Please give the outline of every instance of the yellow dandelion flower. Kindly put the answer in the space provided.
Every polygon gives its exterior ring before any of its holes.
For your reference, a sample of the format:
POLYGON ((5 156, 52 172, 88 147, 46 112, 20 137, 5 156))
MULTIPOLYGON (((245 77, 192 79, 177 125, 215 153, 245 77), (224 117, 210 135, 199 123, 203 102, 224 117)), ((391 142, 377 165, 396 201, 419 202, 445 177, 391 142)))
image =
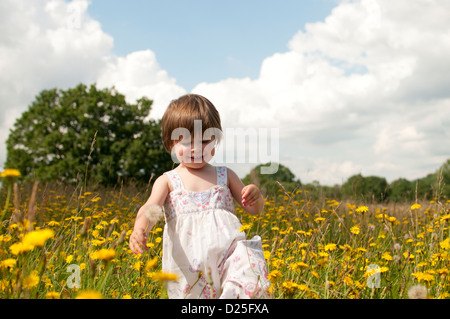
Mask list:
POLYGON ((333 243, 328 243, 330 244, 325 245, 324 250, 327 251, 332 251, 336 249, 337 245, 333 243))
POLYGON ((90 254, 90 258, 96 260, 103 260, 107 261, 112 259, 115 257, 115 253, 116 253, 114 249, 100 249, 100 250, 93 252, 90 254))
POLYGON ((7 259, 0 262, 0 268, 12 268, 16 265, 17 261, 16 259, 7 259))
POLYGON ((55 233, 53 230, 47 229, 42 229, 44 230, 39 230, 30 232, 25 235, 22 240, 23 245, 26 246, 30 245, 34 247, 39 246, 37 247, 42 247, 48 239, 53 238, 55 233))
POLYGON ((16 256, 21 253, 33 250, 34 248, 34 246, 30 245, 25 245, 21 242, 17 242, 19 243, 12 244, 9 248, 12 254, 16 256))
POLYGON ((82 292, 78 293, 75 299, 103 299, 103 295, 100 292, 92 290, 86 290, 84 291, 80 291, 82 292))
POLYGON ((127 294, 123 296, 122 299, 132 299, 131 296, 132 295, 127 294))
POLYGON ((360 213, 364 213, 369 211, 369 208, 366 206, 359 206, 356 210, 356 212, 360 213))
POLYGON ((251 229, 252 225, 253 224, 243 224, 239 229, 240 232, 244 232, 250 229, 251 229))
POLYGON ((20 177, 21 175, 20 171, 16 169, 6 169, 1 173, 0 174, 0 178, 9 178, 20 177))
POLYGON ((272 282, 273 282, 279 279, 280 277, 281 279, 282 273, 278 270, 275 270, 271 271, 268 275, 268 279, 272 282))
POLYGON ((343 280, 344 283, 348 286, 352 286, 354 282, 353 281, 349 275, 346 275, 343 280))
POLYGON ((70 255, 66 257, 66 263, 70 263, 69 264, 73 261, 73 255, 70 255))
POLYGON ((298 291, 304 291, 308 292, 309 290, 309 289, 306 285, 300 284, 300 285, 292 281, 288 280, 288 281, 283 282, 281 287, 283 291, 290 294, 294 293, 298 291))
POLYGON ((309 268, 308 264, 307 264, 303 262, 294 262, 296 263, 291 263, 290 266, 293 270, 295 270, 299 268, 309 268))
POLYGON ((350 232, 357 235, 358 234, 360 233, 360 229, 358 225, 354 225, 356 226, 351 227, 350 232))
POLYGON ((386 260, 386 261, 390 261, 394 259, 393 258, 389 252, 386 252, 382 254, 382 258, 386 260))
POLYGON ((48 299, 60 299, 60 295, 59 293, 54 291, 50 291, 45 294, 45 298, 48 299))
POLYGON ((51 226, 59 226, 60 224, 60 223, 55 221, 51 221, 46 225, 51 226))
POLYGON ((145 271, 147 272, 151 269, 152 269, 156 266, 158 259, 159 258, 155 257, 151 260, 147 261, 145 267, 145 271))
POLYGON ((160 271, 158 272, 149 273, 149 277, 160 282, 173 281, 177 281, 179 276, 173 273, 168 273, 160 271))
POLYGON ((411 206, 411 210, 416 210, 421 208, 422 206, 420 204, 416 203, 411 206))
POLYGON ((395 222, 396 220, 396 218, 392 216, 387 218, 389 219, 388 220, 391 222, 395 222))
POLYGON ((415 272, 417 273, 412 273, 412 277, 413 276, 419 281, 417 282, 425 281, 430 282, 435 280, 435 276, 429 273, 419 272, 415 272))
POLYGON ((450 238, 447 238, 447 239, 439 243, 440 247, 443 249, 450 249, 450 238))
POLYGON ((137 263, 136 261, 132 267, 132 269, 139 271, 141 267, 142 263, 141 261, 137 261, 137 263))
POLYGON ((38 271, 34 270, 33 270, 29 276, 25 277, 22 281, 22 286, 26 289, 30 289, 38 285, 39 281, 38 271))

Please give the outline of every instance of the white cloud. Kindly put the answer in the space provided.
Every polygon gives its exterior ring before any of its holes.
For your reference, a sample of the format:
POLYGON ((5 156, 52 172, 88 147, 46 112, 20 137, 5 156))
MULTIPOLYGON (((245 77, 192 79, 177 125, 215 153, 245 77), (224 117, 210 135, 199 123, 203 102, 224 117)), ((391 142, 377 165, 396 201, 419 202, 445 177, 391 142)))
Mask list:
POLYGON ((108 57, 105 67, 100 74, 97 81, 98 87, 110 87, 114 85, 118 91, 126 95, 127 100, 132 103, 143 96, 146 96, 154 101, 150 115, 154 118, 161 118, 167 106, 171 100, 186 93, 184 89, 176 85, 175 79, 169 77, 166 71, 161 69, 158 64, 154 53, 150 50, 132 52, 125 57, 118 57, 114 56, 108 57))
MULTIPOLYGON (((309 23, 289 40, 287 53, 274 53, 262 62, 259 78, 230 78, 214 83, 200 83, 192 90, 209 98, 220 111, 224 127, 241 128, 256 127, 279 128, 280 162, 286 165, 304 182, 318 180, 323 184, 340 183, 353 174, 376 175, 392 180, 399 177, 414 178, 421 177, 437 169, 450 155, 450 76, 450 2, 435 0, 356 0, 341 2, 323 22, 309 23)), ((0 6, 0 144, 4 142, 14 121, 41 90, 54 87, 67 88, 77 84, 97 82, 100 87, 113 85, 131 101, 142 96, 155 100, 151 116, 160 117, 169 101, 185 92, 168 73, 159 66, 155 54, 150 50, 137 51, 121 57, 112 54, 114 39, 103 31, 100 24, 87 14, 88 0, 75 0, 69 3, 62 0, 2 0, 0 6)), ((231 165, 243 177, 251 165, 231 165)), ((0 152, 0 164, 6 159, 4 147, 0 152)))
POLYGON ((275 54, 265 59, 258 79, 229 79, 215 83, 201 83, 192 91, 209 96, 225 116, 225 126, 239 127, 254 126, 280 126, 280 160, 306 181, 317 180, 324 184, 330 184, 354 174, 383 176, 390 180, 400 177, 413 178, 421 177, 436 170, 442 163, 436 161, 450 157, 450 144, 448 122, 450 115, 450 78, 447 73, 450 67, 450 2, 426 0, 416 1, 361 0, 340 3, 323 22, 308 24, 291 39, 288 52, 275 54))
POLYGON ((27 108, 39 92, 45 89, 57 88, 66 89, 81 83, 89 84, 97 82, 99 87, 116 85, 117 90, 126 95, 128 101, 132 102, 136 99, 145 95, 154 100, 152 116, 161 111, 162 105, 167 104, 170 99, 185 92, 158 66, 155 56, 150 50, 133 53, 125 57, 118 57, 111 53, 114 42, 112 37, 103 31, 99 22, 93 19, 87 14, 88 0, 76 0, 69 2, 62 0, 1 0, 0 6, 0 111, 2 115, 0 119, 0 167, 6 159, 6 149, 4 143, 14 122, 27 108))

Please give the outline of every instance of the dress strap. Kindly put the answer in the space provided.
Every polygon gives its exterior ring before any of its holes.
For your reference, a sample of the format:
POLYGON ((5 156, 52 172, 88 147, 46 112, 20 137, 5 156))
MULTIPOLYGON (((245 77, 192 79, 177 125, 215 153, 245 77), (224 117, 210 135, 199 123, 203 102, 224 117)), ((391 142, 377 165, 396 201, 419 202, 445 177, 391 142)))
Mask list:
POLYGON ((219 166, 221 167, 216 167, 217 175, 217 184, 224 187, 227 187, 227 168, 224 166, 219 166))
POLYGON ((169 178, 174 190, 176 190, 183 189, 184 187, 181 179, 179 175, 176 171, 172 170, 164 173, 169 176, 169 178))

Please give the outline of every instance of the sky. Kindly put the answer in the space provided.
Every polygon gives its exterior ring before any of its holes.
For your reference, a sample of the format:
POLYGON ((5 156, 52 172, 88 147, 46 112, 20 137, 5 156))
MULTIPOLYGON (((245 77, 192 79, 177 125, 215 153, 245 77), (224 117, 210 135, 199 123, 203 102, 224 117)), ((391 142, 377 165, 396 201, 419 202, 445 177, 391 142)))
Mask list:
POLYGON ((96 83, 98 87, 115 87, 131 103, 145 95, 154 101, 151 117, 160 118, 171 100, 187 93, 200 93, 212 101, 220 113, 226 138, 218 149, 217 165, 223 162, 243 177, 256 165, 273 159, 286 166, 304 183, 316 181, 323 185, 341 184, 354 174, 385 177, 390 182, 399 178, 416 179, 435 172, 450 156, 450 0, 317 0, 248 1, 176 0, 159 1, 75 0, 1 0, 0 6, 0 168, 6 160, 5 141, 14 123, 42 90, 56 87, 66 89, 81 83, 96 83), (236 140, 238 132, 248 137, 247 142, 236 140), (238 154, 241 149, 248 151, 241 159, 238 154))

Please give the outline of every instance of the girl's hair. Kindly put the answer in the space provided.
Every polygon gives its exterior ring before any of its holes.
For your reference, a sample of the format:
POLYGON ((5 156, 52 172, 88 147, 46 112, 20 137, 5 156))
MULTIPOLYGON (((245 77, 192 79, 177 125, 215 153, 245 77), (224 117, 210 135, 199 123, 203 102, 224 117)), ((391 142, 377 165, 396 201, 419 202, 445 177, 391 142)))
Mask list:
MULTIPOLYGON (((193 137, 194 135, 194 120, 201 120, 202 134, 208 129, 213 128, 222 131, 220 116, 214 105, 206 98, 200 95, 194 94, 188 94, 182 96, 175 100, 172 100, 164 114, 161 121, 162 138, 165 149, 170 152, 172 148, 178 141, 172 139, 172 134, 176 128, 184 128, 188 130, 193 137)), ((220 142, 221 134, 214 134, 214 138, 216 143, 220 142)))

